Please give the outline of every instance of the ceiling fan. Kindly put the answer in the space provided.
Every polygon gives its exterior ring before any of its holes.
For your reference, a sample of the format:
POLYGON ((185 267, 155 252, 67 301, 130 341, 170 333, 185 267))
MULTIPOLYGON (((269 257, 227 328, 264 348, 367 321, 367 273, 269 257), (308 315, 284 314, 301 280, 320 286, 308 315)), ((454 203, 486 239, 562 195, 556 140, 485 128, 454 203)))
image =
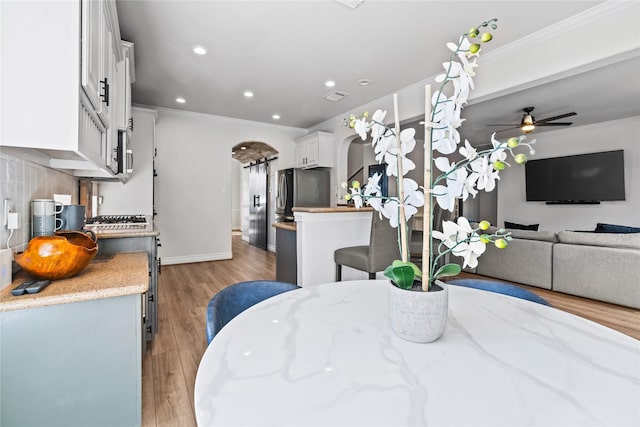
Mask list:
POLYGON ((522 109, 524 113, 520 124, 516 124, 512 123, 508 124, 489 124, 486 126, 511 126, 508 128, 497 131, 496 133, 519 128, 526 134, 531 132, 538 126, 568 126, 574 124, 571 122, 558 122, 550 123, 556 120, 577 115, 576 111, 540 120, 536 120, 532 114, 531 114, 535 107, 527 107, 522 109))

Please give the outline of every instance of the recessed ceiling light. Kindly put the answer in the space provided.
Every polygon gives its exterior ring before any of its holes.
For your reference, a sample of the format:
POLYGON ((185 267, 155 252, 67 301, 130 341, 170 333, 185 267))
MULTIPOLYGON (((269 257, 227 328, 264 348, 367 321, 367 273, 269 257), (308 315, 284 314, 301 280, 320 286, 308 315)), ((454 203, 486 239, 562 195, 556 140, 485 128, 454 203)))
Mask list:
POLYGON ((274 120, 278 120, 280 119, 280 115, 279 114, 276 114, 272 115, 272 117, 274 120))
POLYGON ((183 98, 181 97, 177 97, 179 98, 176 98, 176 102, 178 103, 182 103, 181 104, 186 102, 187 101, 183 98))
POLYGON ((241 146, 241 148, 240 146, 241 150, 245 150, 248 148, 245 146, 241 146))
POLYGON ((201 46, 194 46, 192 49, 195 54, 199 55, 203 55, 207 54, 207 49, 201 46))
POLYGON ((250 98, 254 96, 253 92, 249 91, 245 91, 243 94, 245 97, 250 98))
POLYGON ((359 81, 358 79, 358 84, 362 86, 366 86, 370 84, 371 82, 371 80, 367 79, 360 79, 359 81))
POLYGON ((334 87, 336 84, 336 82, 331 80, 327 81, 325 83, 326 88, 327 87, 334 87))

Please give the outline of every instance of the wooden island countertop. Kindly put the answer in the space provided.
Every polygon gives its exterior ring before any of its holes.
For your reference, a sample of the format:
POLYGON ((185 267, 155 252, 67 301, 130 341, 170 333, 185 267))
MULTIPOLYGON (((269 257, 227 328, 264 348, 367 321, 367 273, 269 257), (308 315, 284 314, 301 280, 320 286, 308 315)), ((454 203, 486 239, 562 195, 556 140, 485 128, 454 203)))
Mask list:
POLYGON ((136 294, 141 294, 147 291, 149 284, 149 278, 148 257, 146 252, 130 252, 110 255, 99 255, 83 270, 76 276, 66 279, 53 281, 39 293, 13 296, 10 291, 22 282, 33 279, 23 271, 18 272, 14 277, 12 283, 0 291, 0 312, 26 309, 129 295, 136 294))
POLYGON ((272 227, 295 232, 297 228, 296 226, 296 222, 292 221, 288 221, 290 222, 277 222, 272 224, 272 227))

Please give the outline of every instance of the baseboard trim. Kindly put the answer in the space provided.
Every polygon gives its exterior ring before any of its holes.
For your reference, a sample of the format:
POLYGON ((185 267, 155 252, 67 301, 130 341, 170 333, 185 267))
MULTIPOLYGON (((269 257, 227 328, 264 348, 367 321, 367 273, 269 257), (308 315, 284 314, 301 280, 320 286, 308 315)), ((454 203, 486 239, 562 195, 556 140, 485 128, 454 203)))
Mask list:
POLYGON ((169 265, 191 263, 222 260, 232 259, 232 252, 220 252, 218 253, 186 256, 166 257, 162 257, 162 265, 169 265))

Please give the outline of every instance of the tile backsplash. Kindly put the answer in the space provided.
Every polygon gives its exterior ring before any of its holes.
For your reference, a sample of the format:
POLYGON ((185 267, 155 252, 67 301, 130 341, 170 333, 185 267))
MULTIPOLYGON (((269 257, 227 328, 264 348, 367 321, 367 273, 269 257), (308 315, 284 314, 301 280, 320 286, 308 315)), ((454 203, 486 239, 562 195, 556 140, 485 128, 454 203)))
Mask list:
MULTIPOLYGON (((41 198, 53 199, 53 194, 72 194, 72 203, 78 203, 78 178, 10 155, 0 151, 0 209, 2 209, 2 200, 9 199, 13 201, 16 210, 20 215, 20 228, 14 231, 9 245, 21 251, 30 238, 31 230, 30 200, 41 198)), ((9 232, 4 225, 4 217, 0 211, 0 248, 5 248, 9 232)))

